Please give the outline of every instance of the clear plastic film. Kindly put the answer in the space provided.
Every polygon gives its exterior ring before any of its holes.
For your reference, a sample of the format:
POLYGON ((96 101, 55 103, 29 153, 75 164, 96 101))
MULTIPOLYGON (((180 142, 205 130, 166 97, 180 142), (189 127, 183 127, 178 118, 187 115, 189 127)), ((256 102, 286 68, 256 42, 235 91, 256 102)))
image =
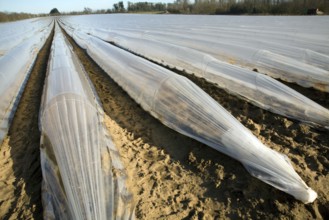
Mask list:
POLYGON ((294 170, 287 157, 265 146, 247 129, 242 125, 228 112, 207 94, 188 79, 163 68, 134 55, 91 36, 87 36, 81 37, 82 33, 77 34, 73 34, 75 40, 79 34, 79 41, 84 40, 88 54, 138 103, 145 109, 167 126, 181 133, 208 145, 219 151, 228 155, 240 161, 252 175, 269 184, 291 195, 305 203, 313 202, 318 195, 310 188, 305 183, 294 170))
MULTIPOLYGON (((296 45, 290 45, 286 42, 293 36, 281 34, 273 37, 274 32, 263 33, 261 32, 250 33, 250 30, 243 29, 241 30, 232 28, 228 30, 224 28, 214 31, 213 29, 207 30, 207 29, 197 32, 193 30, 173 30, 173 32, 160 30, 156 30, 140 32, 139 36, 146 35, 156 35, 174 37, 180 37, 190 39, 192 38, 195 42, 206 40, 208 43, 212 43, 217 46, 217 45, 223 47, 214 55, 219 55, 224 52, 229 55, 239 51, 239 47, 250 49, 251 52, 261 50, 266 50, 291 58, 301 61, 310 65, 316 66, 328 71, 329 69, 328 53, 324 52, 324 53, 317 52, 317 49, 307 45, 313 43, 314 39, 305 40, 301 43, 304 47, 296 47, 296 45), (263 35, 263 38, 257 35, 263 35)), ((138 33, 136 29, 130 30, 119 30, 113 30, 116 32, 122 32, 129 36, 130 35, 135 35, 138 33)), ((89 31, 98 35, 101 29, 97 28, 90 28, 89 31)), ((321 41, 324 45, 329 42, 329 41, 321 41)), ((319 41, 314 43, 319 44, 319 41)), ((237 54, 238 58, 241 55, 237 54)))
POLYGON ((55 34, 52 46, 46 82, 44 89, 40 118, 41 142, 41 165, 43 174, 42 195, 45 219, 134 219, 134 210, 132 198, 126 186, 126 175, 118 152, 106 130, 103 120, 104 114, 100 106, 98 99, 90 82, 64 36, 56 24, 55 34))
POLYGON ((2 56, 10 50, 24 41, 45 30, 49 28, 49 26, 52 26, 53 20, 52 18, 38 18, 36 19, 30 19, 13 22, 3 23, 0 24, 0 57, 2 56))
POLYGON ((52 27, 47 25, 49 27, 31 37, 25 40, 8 51, 5 55, 0 57, 0 143, 2 143, 3 139, 7 133, 12 119, 16 110, 18 103, 23 92, 28 79, 35 60, 39 51, 49 36, 52 27))
MULTIPOLYGON (((260 50, 254 54, 253 59, 260 70, 275 78, 279 78, 289 82, 294 82, 302 86, 307 87, 313 87, 321 91, 329 92, 329 71, 324 69, 301 62, 295 59, 280 55, 267 50, 260 50)), ((326 60, 321 57, 317 60, 326 60)), ((327 60, 329 62, 329 57, 328 55, 327 60)))
MULTIPOLYGON (((166 40, 163 38, 168 36, 167 41, 172 41, 175 39, 179 40, 184 40, 186 45, 190 45, 193 49, 199 42, 203 45, 202 49, 218 57, 232 57, 249 62, 254 62, 251 55, 260 50, 268 50, 274 53, 280 54, 282 56, 294 59, 302 63, 306 63, 313 66, 317 66, 325 70, 329 70, 328 51, 317 52, 316 48, 307 47, 307 41, 300 42, 302 45, 290 45, 286 42, 290 40, 288 37, 278 41, 272 39, 270 34, 263 38, 259 38, 259 36, 252 36, 252 38, 246 38, 242 32, 236 33, 240 38, 236 39, 235 32, 228 36, 222 36, 219 32, 217 35, 213 36, 202 35, 197 33, 173 34, 166 32, 156 32, 150 31, 142 33, 144 37, 149 36, 158 39, 166 40), (207 45, 212 45, 217 49, 217 51, 213 48, 203 48, 207 45), (239 53, 241 51, 244 53, 239 53)), ((326 41, 322 44, 328 43, 326 41)), ((311 43, 312 39, 310 39, 311 43)))
MULTIPOLYGON (((288 54, 278 54, 276 49, 271 51, 263 49, 258 49, 257 42, 253 46, 252 44, 229 42, 216 42, 208 41, 205 39, 194 39, 192 36, 174 35, 168 32, 164 33, 143 32, 139 37, 146 39, 153 39, 194 49, 207 53, 223 61, 244 66, 256 67, 261 71, 275 78, 279 78, 289 82, 294 82, 305 87, 313 87, 321 91, 329 92, 329 72, 328 68, 329 64, 328 54, 322 54, 312 51, 304 51, 303 59, 295 54, 297 56, 293 57, 288 54), (309 61, 304 61, 306 57, 309 61)), ((127 31, 130 35, 131 31, 127 31)))
POLYGON ((262 108, 288 117, 320 126, 329 127, 329 110, 323 107, 287 86, 268 76, 224 62, 220 61, 209 55, 193 49, 153 40, 129 37, 112 32, 96 30, 90 33, 106 41, 113 42, 119 46, 157 62, 174 67, 180 70, 184 70, 188 73, 192 73, 209 81, 226 90, 230 93, 240 96, 262 108))
POLYGON ((288 52, 291 48, 312 50, 319 53, 328 55, 329 49, 329 38, 328 40, 329 29, 323 28, 329 26, 329 21, 326 16, 314 16, 310 17, 300 16, 222 16, 215 17, 211 16, 198 16, 191 15, 187 16, 181 15, 166 15, 165 18, 161 15, 139 15, 131 14, 129 15, 121 14, 109 15, 74 16, 62 18, 62 21, 71 27, 82 29, 89 28, 113 30, 115 31, 124 30, 131 32, 137 31, 142 32, 156 32, 160 37, 163 33, 175 35, 180 35, 207 40, 207 41, 248 43, 251 47, 258 46, 259 42, 265 43, 271 45, 272 43, 280 45, 288 52))
POLYGON ((298 92, 270 77, 265 75, 215 60, 208 63, 204 76, 206 79, 217 84, 231 93, 236 94, 250 101, 256 105, 266 110, 308 123, 312 125, 323 127, 329 129, 329 110, 320 105, 298 92))
MULTIPOLYGON (((153 17, 152 22, 145 20, 142 25, 133 25, 128 22, 123 22, 119 27, 111 22, 95 22, 99 20, 99 16, 86 19, 83 15, 82 17, 63 19, 63 22, 70 27, 77 26, 79 30, 92 34, 103 39, 112 34, 107 32, 118 33, 129 37, 133 37, 151 41, 156 40, 160 42, 165 42, 194 49, 209 54, 220 60, 242 66, 247 66, 250 68, 256 68, 272 77, 281 79, 290 82, 294 82, 305 87, 313 87, 321 91, 329 92, 329 41, 327 37, 329 33, 321 30, 326 21, 320 18, 319 21, 306 21, 302 18, 295 20, 291 18, 291 23, 288 18, 284 20, 288 23, 284 29, 280 26, 273 25, 272 18, 266 19, 259 26, 255 25, 259 21, 253 21, 245 26, 237 25, 235 19, 230 20, 232 27, 223 24, 215 19, 203 18, 208 25, 203 24, 192 16, 187 19, 180 22, 187 25, 181 27, 168 22, 168 17, 164 22, 160 22, 153 17), (270 28, 265 22, 272 22, 270 28)), ((244 18, 248 20, 253 18, 244 18)), ((137 20, 141 18, 136 17, 137 20)))

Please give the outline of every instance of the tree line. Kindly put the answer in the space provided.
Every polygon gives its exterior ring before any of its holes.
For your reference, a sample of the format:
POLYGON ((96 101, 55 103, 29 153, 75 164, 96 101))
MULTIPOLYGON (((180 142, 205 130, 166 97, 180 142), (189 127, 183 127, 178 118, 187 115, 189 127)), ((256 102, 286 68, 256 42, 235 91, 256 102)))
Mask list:
POLYGON ((113 7, 111 11, 109 12, 115 13, 119 13, 130 12, 134 13, 139 12, 165 12, 167 9, 167 4, 163 3, 142 2, 137 2, 135 3, 128 1, 127 5, 127 9, 126 10, 122 0, 117 3, 113 4, 113 7))
POLYGON ((174 0, 175 2, 166 4, 164 3, 138 2, 136 3, 128 2, 128 6, 126 10, 122 1, 114 4, 111 13, 138 12, 164 12, 178 14, 230 14, 234 15, 247 14, 259 14, 288 15, 301 15, 306 14, 310 9, 314 10, 318 9, 329 14, 329 0, 196 0, 192 3, 188 0, 174 0))
POLYGON ((133 2, 128 2, 127 12, 143 12, 160 11, 166 11, 167 7, 167 4, 163 3, 159 3, 143 2, 131 3, 133 2))
MULTIPOLYGON (((192 3, 188 0, 174 0, 174 2, 166 4, 164 3, 140 2, 133 3, 129 1, 126 9, 122 0, 114 4, 112 8, 99 10, 93 10, 87 7, 85 7, 83 11, 74 11, 65 13, 61 13, 55 8, 51 11, 50 15, 69 15, 92 14, 121 13, 155 12, 162 13, 187 14, 230 14, 234 15, 247 14, 258 14, 289 15, 301 15, 306 14, 311 11, 312 13, 317 12, 316 8, 325 13, 329 14, 329 0, 196 0, 192 3)), ((49 14, 10 13, 4 12, 0 12, 0 22, 5 22, 31 18, 45 16, 49 14)))
POLYGON ((197 0, 193 3, 190 3, 189 0, 175 0, 173 4, 168 4, 167 8, 168 12, 172 13, 193 14, 230 14, 234 15, 245 14, 255 14, 292 15, 301 15, 306 14, 309 9, 318 9, 324 12, 329 12, 329 0, 239 0, 241 1, 233 0, 197 0))

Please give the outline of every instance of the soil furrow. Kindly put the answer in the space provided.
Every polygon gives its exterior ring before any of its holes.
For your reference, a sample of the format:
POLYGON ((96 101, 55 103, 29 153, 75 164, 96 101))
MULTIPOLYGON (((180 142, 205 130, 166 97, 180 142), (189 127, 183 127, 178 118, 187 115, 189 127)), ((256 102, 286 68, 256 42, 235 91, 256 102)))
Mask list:
POLYGON ((52 32, 38 55, 30 76, 19 103, 6 139, 0 148, 1 155, 0 164, 1 173, 0 182, 0 187, 1 195, 6 195, 0 197, 0 219, 42 219, 41 188, 42 174, 40 164, 40 134, 38 126, 38 121, 39 111, 44 82, 46 74, 49 55, 53 36, 52 32))

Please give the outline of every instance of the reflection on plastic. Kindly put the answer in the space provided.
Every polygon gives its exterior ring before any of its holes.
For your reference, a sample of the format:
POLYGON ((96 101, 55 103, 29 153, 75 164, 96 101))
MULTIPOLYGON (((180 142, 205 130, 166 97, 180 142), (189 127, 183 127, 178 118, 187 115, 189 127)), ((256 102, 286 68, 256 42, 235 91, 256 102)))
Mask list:
MULTIPOLYGON (((7 133, 12 119, 16 110, 18 103, 23 92, 28 79, 32 68, 38 53, 41 48, 44 44, 50 33, 53 26, 48 23, 52 21, 46 20, 45 24, 49 25, 43 29, 39 32, 23 41, 19 41, 15 47, 11 48, 2 56, 0 56, 0 145, 4 138, 7 133)), ((19 32, 19 29, 16 30, 19 32)))
POLYGON ((52 27, 53 25, 53 18, 46 17, 42 18, 38 18, 22 20, 14 22, 10 22, 0 23, 0 57, 4 55, 13 48, 18 45, 36 35, 40 32, 42 32, 52 27))
POLYGON ((181 133, 208 145, 219 151, 224 153, 240 161, 252 175, 269 184, 291 195, 305 203, 313 202, 317 196, 316 192, 309 188, 294 170, 287 158, 279 153, 272 150, 264 145, 247 129, 242 125, 229 113, 206 93, 189 80, 185 78, 116 47, 109 44, 99 39, 86 35, 82 33, 74 32, 73 36, 75 40, 85 46, 89 55, 138 103, 147 111, 167 126, 181 133))
MULTIPOLYGON (((240 96, 262 108, 285 116, 312 124, 329 128, 329 110, 323 107, 299 93, 289 87, 270 77, 244 68, 220 61, 209 55, 189 48, 147 39, 148 40, 129 37, 112 32, 95 30, 92 34, 106 41, 110 41, 126 49, 160 63, 182 70, 184 69, 187 73, 192 73, 209 81, 216 84, 219 87, 225 89, 230 93, 240 96)), ((277 63, 271 66, 283 66, 284 62, 279 63, 278 59, 274 59, 277 63)), ((290 66, 290 69, 295 68, 297 74, 303 72, 296 69, 301 67, 290 66)), ((326 79, 318 77, 318 82, 322 82, 326 79)), ((266 56, 260 55, 258 56, 263 58, 266 56)), ((291 69, 286 72, 293 72, 291 69)), ((296 81, 300 78, 301 77, 296 77, 296 81)))
MULTIPOLYGON (((300 85, 306 87, 313 87, 317 89, 325 92, 329 92, 329 71, 307 64, 291 58, 287 57, 265 50, 260 50, 255 54, 253 58, 259 68, 263 71, 276 78, 280 78, 286 81, 291 82, 295 82, 300 85)), ((329 55, 327 58, 327 62, 329 62, 329 55)))
POLYGON ((58 26, 56 26, 48 70, 48 74, 43 94, 42 107, 40 114, 40 129, 42 134, 41 143, 41 164, 43 175, 42 196, 45 219, 134 219, 134 213, 131 194, 127 190, 125 182, 126 176, 118 153, 104 126, 103 117, 103 112, 89 80, 65 39, 58 26))
POLYGON ((329 21, 324 17, 289 17, 285 16, 275 17, 268 16, 260 18, 249 16, 243 16, 239 17, 229 16, 215 18, 207 16, 201 17, 172 15, 163 20, 163 16, 133 15, 125 16, 119 15, 94 15, 92 16, 66 17, 62 19, 66 26, 103 38, 108 36, 108 32, 112 32, 113 39, 115 39, 114 33, 150 41, 155 40, 194 49, 209 54, 220 60, 251 68, 256 68, 267 75, 307 87, 313 87, 319 90, 329 92, 329 29, 323 28, 329 26, 329 21), (260 57, 257 55, 265 55, 260 57))

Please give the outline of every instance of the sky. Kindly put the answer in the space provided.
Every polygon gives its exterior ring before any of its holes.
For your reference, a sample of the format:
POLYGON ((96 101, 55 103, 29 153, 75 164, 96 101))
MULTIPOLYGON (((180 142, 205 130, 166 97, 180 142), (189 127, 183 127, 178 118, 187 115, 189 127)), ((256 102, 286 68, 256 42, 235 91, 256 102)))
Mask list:
MULTIPOLYGON (((23 12, 36 14, 39 13, 49 13, 51 9, 56 8, 61 12, 79 11, 83 11, 85 7, 91 8, 92 10, 105 9, 113 8, 113 4, 122 0, 120 0, 0 0, 0 12, 23 12)), ((143 2, 141 1, 170 3, 175 0, 129 0, 130 2, 143 2)), ((123 0, 126 7, 128 0, 123 0)))

